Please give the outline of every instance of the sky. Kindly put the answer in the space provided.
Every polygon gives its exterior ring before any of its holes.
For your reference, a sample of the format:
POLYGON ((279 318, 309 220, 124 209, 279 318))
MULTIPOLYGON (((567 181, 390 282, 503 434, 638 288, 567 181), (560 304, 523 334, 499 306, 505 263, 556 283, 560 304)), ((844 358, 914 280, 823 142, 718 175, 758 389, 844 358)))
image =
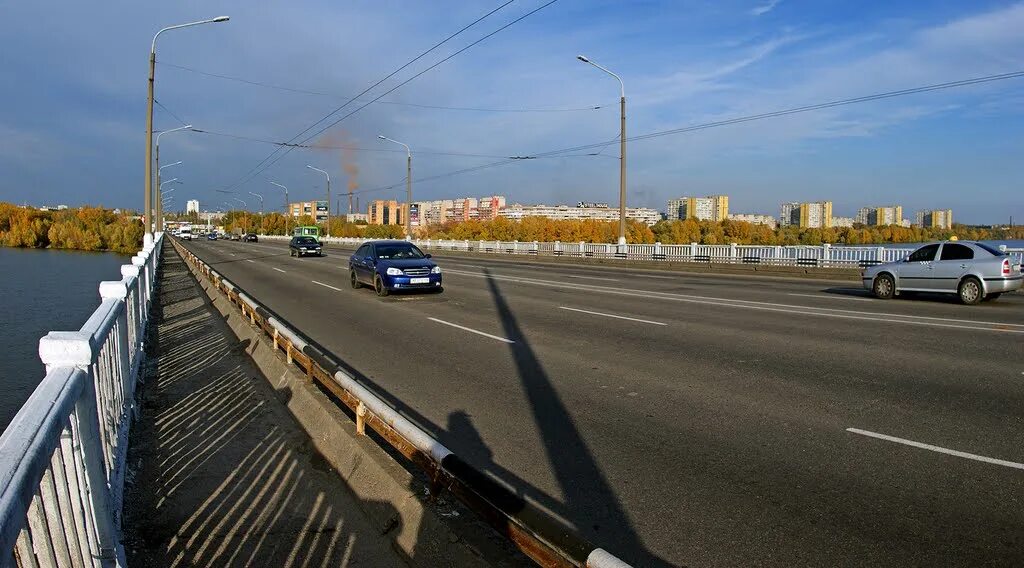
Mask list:
MULTIPOLYGON (((184 162, 164 170, 164 179, 179 177, 169 209, 182 209, 188 198, 214 210, 237 198, 256 210, 262 194, 265 210, 282 209, 285 195, 270 180, 286 185, 292 200, 322 198, 326 181, 307 164, 330 171, 334 201, 352 185, 363 210, 370 199, 404 199, 405 149, 377 138, 384 135, 411 145, 415 200, 500 194, 518 203, 618 202, 619 84, 614 78, 575 59, 581 53, 623 77, 627 101, 627 137, 878 93, 1024 70, 1024 2, 925 0, 852 2, 836 0, 559 0, 438 65, 308 141, 319 148, 295 148, 266 168, 257 166, 280 147, 267 142, 298 142, 364 104, 350 99, 458 30, 503 4, 505 0, 469 1, 232 2, 191 0, 154 3, 114 2, 6 3, 0 31, 0 200, 34 204, 88 204, 141 209, 143 197, 147 54, 154 32, 165 26, 228 14, 231 21, 171 31, 159 36, 157 57, 155 128, 161 131, 188 123, 208 133, 178 132, 162 137, 161 163, 184 162), (509 156, 527 156, 596 143, 607 146, 450 174, 496 163, 509 156), (339 113, 302 137, 295 136, 346 103, 339 113)), ((1024 77, 627 142, 628 204, 664 210, 669 197, 728 194, 731 212, 779 215, 780 202, 832 200, 836 216, 853 216, 859 207, 901 204, 908 219, 919 209, 953 209, 956 221, 981 224, 1024 221, 1024 77)), ((414 63, 359 99, 367 101, 549 1, 515 0, 414 63)))

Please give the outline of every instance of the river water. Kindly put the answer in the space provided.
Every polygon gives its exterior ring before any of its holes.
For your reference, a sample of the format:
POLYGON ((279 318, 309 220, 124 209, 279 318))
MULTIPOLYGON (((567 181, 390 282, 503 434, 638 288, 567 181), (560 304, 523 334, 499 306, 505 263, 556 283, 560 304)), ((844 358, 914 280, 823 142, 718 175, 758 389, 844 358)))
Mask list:
POLYGON ((0 431, 7 425, 44 376, 45 371, 38 355, 38 341, 49 331, 77 331, 100 304, 98 289, 100 280, 120 280, 120 265, 130 263, 129 256, 112 253, 93 253, 56 250, 21 249, 0 247, 0 389, 0 431))

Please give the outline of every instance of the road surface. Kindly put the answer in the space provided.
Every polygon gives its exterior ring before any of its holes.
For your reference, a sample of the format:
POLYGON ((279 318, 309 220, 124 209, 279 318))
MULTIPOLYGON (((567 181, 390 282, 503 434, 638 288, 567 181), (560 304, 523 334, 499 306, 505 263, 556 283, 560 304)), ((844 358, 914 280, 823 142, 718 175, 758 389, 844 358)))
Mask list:
POLYGON ((853 283, 669 273, 631 269, 531 263, 527 260, 437 255, 444 272, 445 293, 376 297, 370 289, 352 290, 348 282, 348 250, 331 247, 324 258, 290 258, 285 241, 254 243, 192 241, 187 247, 377 386, 408 416, 481 469, 575 526, 592 541, 638 566, 713 565, 768 565, 977 564, 1022 565, 1024 556, 1024 295, 1011 295, 972 308, 935 296, 883 301, 870 298, 853 283))

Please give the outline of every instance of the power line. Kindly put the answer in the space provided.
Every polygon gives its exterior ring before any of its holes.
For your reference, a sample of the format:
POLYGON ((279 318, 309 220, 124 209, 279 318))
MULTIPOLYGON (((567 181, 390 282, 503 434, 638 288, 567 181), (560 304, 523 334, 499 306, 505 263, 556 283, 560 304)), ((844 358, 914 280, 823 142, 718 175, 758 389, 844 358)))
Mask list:
MULTIPOLYGON (((192 128, 192 132, 235 139, 295 148, 310 149, 337 149, 370 152, 405 153, 405 150, 386 148, 366 148, 354 146, 340 145, 315 144, 311 145, 295 144, 263 138, 259 138, 221 132, 192 128)), ((454 152, 422 150, 418 150, 416 154, 487 158, 510 158, 507 156, 454 152)))
MULTIPOLYGON (((716 121, 679 128, 649 133, 626 138, 627 141, 637 141, 737 124, 842 106, 934 91, 1024 77, 1024 71, 1012 72, 886 92, 775 111, 716 121)), ((514 163, 520 160, 556 157, 567 157, 567 153, 606 147, 610 143, 606 141, 523 156, 517 156, 506 160, 417 179, 413 181, 418 183, 440 179, 514 163)), ((384 186, 359 191, 365 193, 392 189, 396 186, 384 186)))
POLYGON ((303 142, 307 142, 313 138, 321 134, 330 128, 398 89, 456 56, 502 31, 538 12, 557 2, 559 0, 550 0, 542 5, 469 44, 416 74, 360 107, 340 118, 303 140, 303 142))
MULTIPOLYGON (((295 142, 301 136, 329 118, 356 99, 364 95, 368 92, 436 49, 498 11, 511 4, 514 0, 509 0, 445 38, 375 83, 355 97, 332 111, 290 139, 289 143, 295 142)), ((278 155, 281 148, 277 148, 238 181, 226 189, 231 189, 258 175, 285 156, 291 152, 292 148, 288 148, 278 155), (268 163, 272 159, 274 160, 268 163)))
POLYGON ((183 125, 187 125, 188 123, 175 113, 168 108, 158 100, 154 99, 154 103, 157 105, 170 115, 177 120, 183 125))
MULTIPOLYGON (((427 109, 495 113, 551 113, 574 112, 598 110, 610 105, 611 103, 570 108, 489 108, 435 105, 379 100, 375 104, 403 106, 427 109)), ((345 99, 357 102, 365 102, 365 100, 357 100, 349 96, 332 93, 288 87, 205 71, 185 66, 157 61, 162 65, 206 76, 289 92, 345 99)))

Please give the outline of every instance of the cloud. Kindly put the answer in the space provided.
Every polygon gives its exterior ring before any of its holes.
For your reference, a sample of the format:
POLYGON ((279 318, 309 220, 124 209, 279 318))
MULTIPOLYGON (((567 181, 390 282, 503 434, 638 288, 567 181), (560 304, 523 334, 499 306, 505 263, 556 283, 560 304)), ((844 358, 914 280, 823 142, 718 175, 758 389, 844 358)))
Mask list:
POLYGON ((750 10, 749 14, 753 16, 761 16, 770 12, 780 4, 782 0, 770 0, 767 4, 760 5, 750 10))

